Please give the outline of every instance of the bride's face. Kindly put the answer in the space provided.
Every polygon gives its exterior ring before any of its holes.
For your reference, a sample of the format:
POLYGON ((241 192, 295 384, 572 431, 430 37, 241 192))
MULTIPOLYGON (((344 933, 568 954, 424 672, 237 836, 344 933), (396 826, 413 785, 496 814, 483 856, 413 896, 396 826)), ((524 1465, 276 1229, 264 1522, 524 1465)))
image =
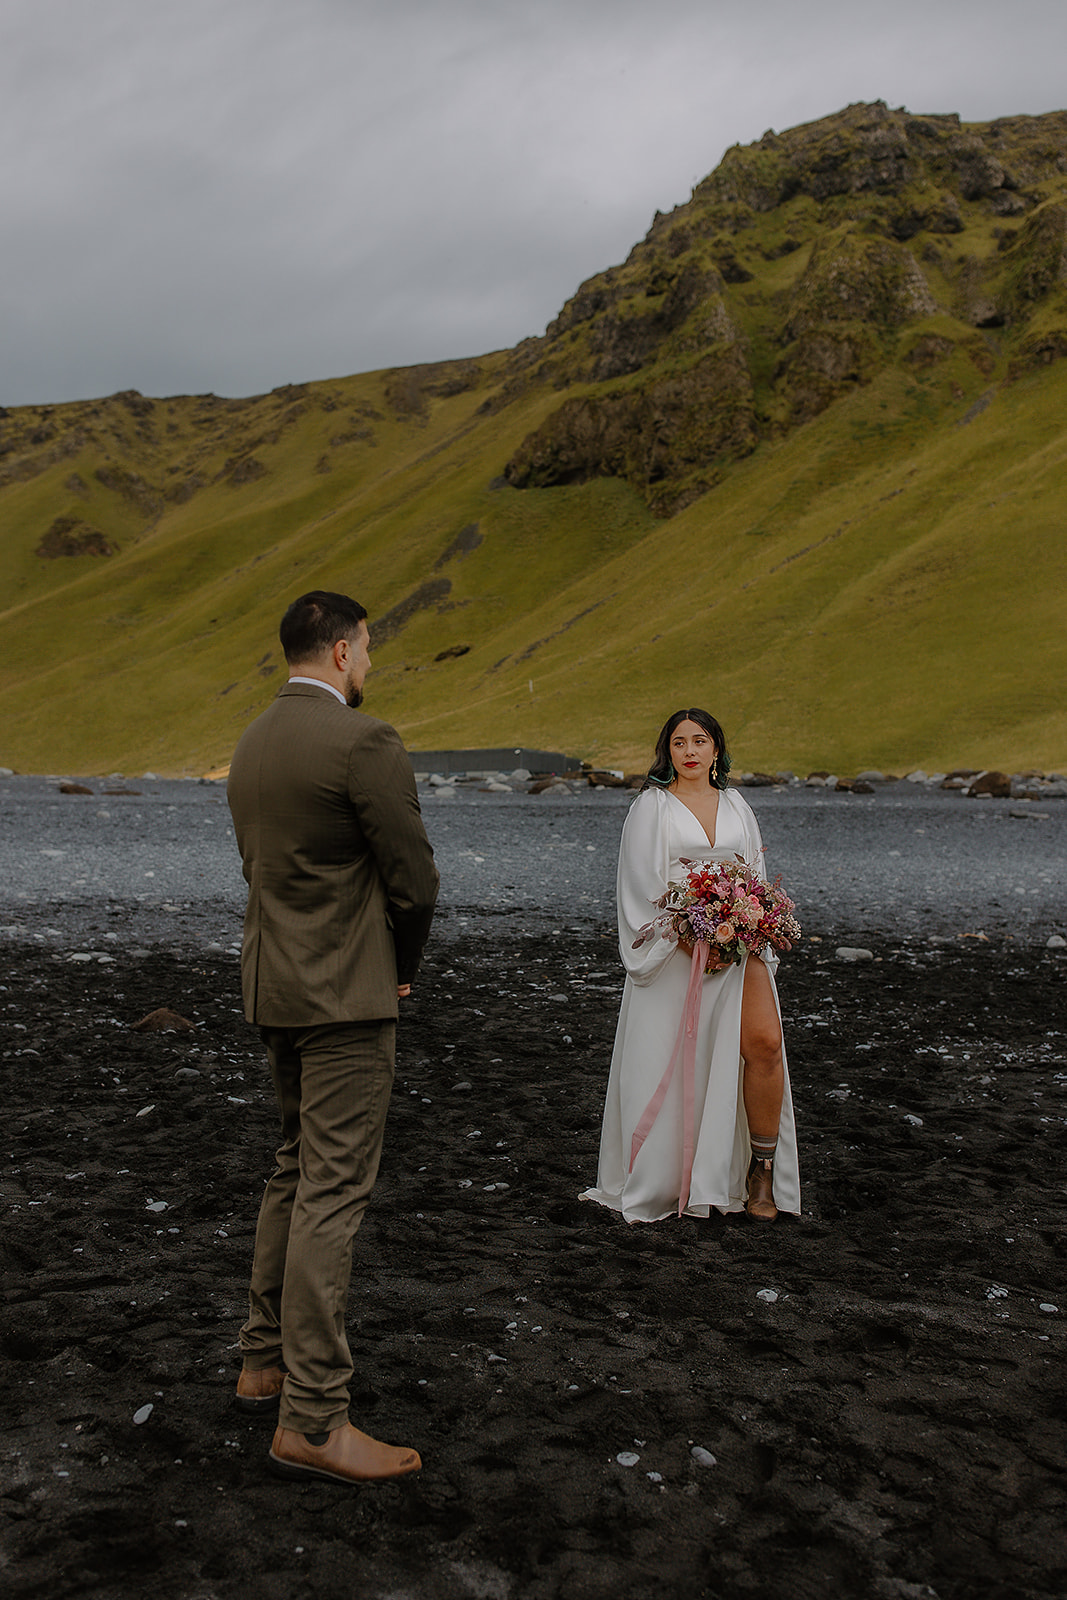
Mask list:
POLYGON ((689 782, 710 784, 709 773, 717 752, 715 741, 699 724, 687 719, 675 728, 670 741, 670 751, 672 763, 680 779, 689 782))

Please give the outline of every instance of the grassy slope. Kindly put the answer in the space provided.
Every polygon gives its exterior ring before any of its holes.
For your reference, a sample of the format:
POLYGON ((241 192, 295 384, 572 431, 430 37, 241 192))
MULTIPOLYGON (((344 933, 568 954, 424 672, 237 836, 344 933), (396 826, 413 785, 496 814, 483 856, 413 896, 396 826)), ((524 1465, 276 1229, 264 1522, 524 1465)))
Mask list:
MULTIPOLYGON (((776 447, 762 450, 737 469, 727 484, 578 581, 553 593, 532 616, 459 661, 432 668, 407 728, 417 745, 499 741, 503 727, 536 744, 565 729, 564 743, 599 759, 638 763, 665 712, 680 703, 705 704, 721 715, 744 765, 839 768, 1061 763, 1067 747, 1067 718, 1057 686, 1064 681, 1062 516, 1067 504, 1067 446, 1058 420, 1067 401, 1067 370, 1009 389, 971 423, 900 442, 895 459, 869 454, 862 425, 873 396, 866 390, 776 447), (519 639, 546 636, 576 616, 580 620, 529 658, 487 675, 484 665, 519 639)), ((374 700, 401 721, 409 681, 390 671, 379 678, 374 700)), ((888 373, 880 387, 901 389, 900 379, 888 373)))
MULTIPOLYGON (((810 422, 729 467, 723 483, 668 521, 655 521, 639 494, 617 479, 527 491, 490 486, 522 439, 560 404, 552 387, 533 385, 501 410, 479 410, 505 377, 507 354, 482 358, 474 385, 449 397, 417 391, 410 407, 395 402, 397 374, 366 374, 236 403, 191 396, 133 408, 122 399, 10 413, 21 444, 8 458, 33 464, 0 478, 0 763, 31 771, 204 771, 224 764, 243 725, 270 700, 282 675, 276 621, 292 595, 318 585, 355 592, 371 610, 373 665, 367 708, 394 721, 413 747, 523 744, 573 750, 602 763, 642 766, 662 718, 680 702, 707 705, 727 726, 738 765, 761 768, 1067 767, 1063 528, 1067 509, 1067 362, 1055 361, 1008 382, 1008 354, 997 344, 993 371, 974 358, 975 330, 941 312, 907 324, 891 363, 810 422), (80 518, 120 546, 116 556, 42 559, 33 552, 58 515, 80 518), (452 585, 375 651, 373 622, 432 578, 452 585), (925 333, 954 340, 952 354, 930 367, 908 365, 907 353, 925 333), (482 543, 441 563, 457 533, 474 522, 482 543), (119 464, 139 477, 123 489, 94 476, 119 464), (232 464, 252 457, 264 475, 233 482, 232 464), (471 645, 468 655, 438 663, 433 657, 452 645, 471 645)), ((731 292, 731 312, 751 341, 754 371, 774 364, 759 306, 794 285, 809 256, 806 248, 761 266, 762 277, 731 292)), ((803 198, 772 214, 774 228, 798 232, 812 205, 803 198)))

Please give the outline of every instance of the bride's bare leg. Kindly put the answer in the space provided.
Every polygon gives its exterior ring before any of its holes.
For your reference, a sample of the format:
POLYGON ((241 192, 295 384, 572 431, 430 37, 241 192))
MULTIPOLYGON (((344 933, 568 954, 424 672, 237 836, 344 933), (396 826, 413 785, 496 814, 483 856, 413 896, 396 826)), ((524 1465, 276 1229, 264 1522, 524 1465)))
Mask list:
POLYGON ((750 957, 746 963, 742 1001, 741 1026, 741 1050, 744 1061, 742 1088, 753 1154, 748 1174, 746 1209, 750 1216, 762 1221, 773 1221, 777 1215, 773 1194, 773 1161, 779 1128, 784 1082, 781 1028, 769 973, 761 959, 750 957))
POLYGON ((777 1140, 784 1085, 781 1026, 768 971, 762 959, 751 957, 746 962, 742 1002, 740 1048, 744 1060, 743 1083, 743 1100, 751 1134, 763 1143, 777 1140))

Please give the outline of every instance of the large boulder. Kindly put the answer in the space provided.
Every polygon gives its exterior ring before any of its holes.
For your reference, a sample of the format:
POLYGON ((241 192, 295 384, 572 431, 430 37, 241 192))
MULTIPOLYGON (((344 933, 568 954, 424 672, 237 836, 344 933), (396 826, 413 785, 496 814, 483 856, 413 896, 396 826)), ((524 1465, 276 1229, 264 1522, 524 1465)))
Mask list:
POLYGON ((985 770, 976 775, 963 792, 970 797, 990 796, 996 798, 1011 798, 1011 780, 1005 773, 994 770, 985 770))

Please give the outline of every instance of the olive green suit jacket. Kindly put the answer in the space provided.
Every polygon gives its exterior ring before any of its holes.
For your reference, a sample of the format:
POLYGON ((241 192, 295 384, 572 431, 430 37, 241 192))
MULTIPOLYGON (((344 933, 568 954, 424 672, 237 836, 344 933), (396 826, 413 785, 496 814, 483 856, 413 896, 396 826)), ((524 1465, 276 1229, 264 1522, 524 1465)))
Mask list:
POLYGON ((414 978, 432 918, 439 880, 422 820, 410 761, 393 727, 344 705, 324 687, 286 683, 272 705, 244 733, 232 758, 227 793, 249 892, 242 949, 242 986, 246 1019, 262 1026, 289 1027, 392 1018, 398 1015, 397 987, 414 978))

